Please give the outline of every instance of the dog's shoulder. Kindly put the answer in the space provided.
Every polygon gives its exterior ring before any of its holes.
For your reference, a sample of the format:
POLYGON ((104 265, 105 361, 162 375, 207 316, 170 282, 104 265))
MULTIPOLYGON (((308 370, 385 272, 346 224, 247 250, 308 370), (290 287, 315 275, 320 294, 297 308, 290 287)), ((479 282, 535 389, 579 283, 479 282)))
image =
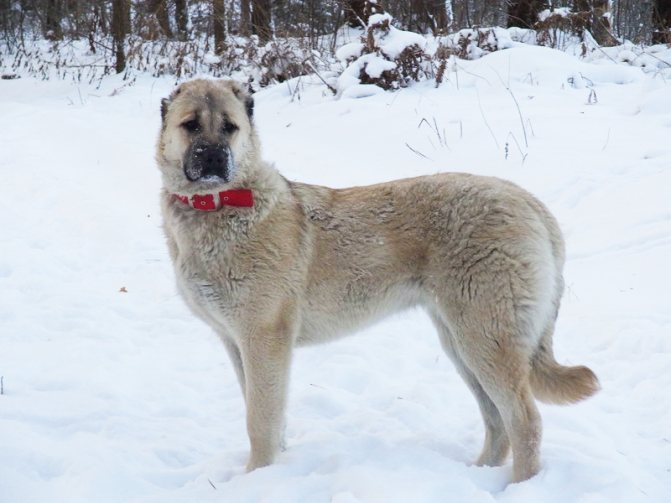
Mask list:
POLYGON ((332 204, 335 190, 328 187, 286 180, 293 199, 300 210, 308 219, 312 219, 313 215, 320 213, 328 212, 332 204))

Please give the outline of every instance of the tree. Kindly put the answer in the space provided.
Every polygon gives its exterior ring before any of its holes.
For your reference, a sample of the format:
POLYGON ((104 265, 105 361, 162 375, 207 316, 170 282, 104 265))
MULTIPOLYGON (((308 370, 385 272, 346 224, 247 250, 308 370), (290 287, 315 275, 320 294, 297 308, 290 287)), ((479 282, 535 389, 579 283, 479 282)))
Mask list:
POLYGON ((183 41, 187 41, 187 27, 188 23, 187 2, 186 0, 175 0, 174 4, 175 6, 175 19, 177 31, 177 36, 178 40, 183 41))
POLYGON ((467 27, 471 25, 470 20, 470 15, 468 7, 468 1, 464 0, 452 0, 452 19, 451 30, 454 31, 467 27))
POLYGON ((257 35, 261 43, 266 43, 272 38, 271 17, 271 0, 251 0, 252 6, 251 21, 253 33, 257 35))
POLYGON ((609 0, 574 0, 573 12, 586 12, 590 13, 590 31, 597 43, 603 46, 610 46, 617 42, 611 31, 609 7, 609 0))
POLYGON ((507 26, 509 27, 532 28, 534 24, 538 21, 538 16, 541 11, 549 7, 547 2, 543 0, 510 0, 508 3, 508 19, 507 26))
POLYGON ((220 53, 224 50, 225 44, 226 30, 225 7, 225 0, 212 0, 213 25, 215 53, 220 53))
POLYGON ((432 32, 435 36, 447 30, 448 20, 446 5, 445 0, 412 0, 409 4, 410 9, 409 18, 409 22, 406 23, 409 30, 424 33, 432 32))
POLYGON ((251 32, 251 11, 250 0, 240 0, 240 34, 244 36, 248 36, 251 32))
POLYGON ((655 44, 664 43, 671 44, 671 0, 656 0, 653 13, 653 28, 652 43, 655 44))
POLYGON ((130 4, 129 0, 112 0, 112 33, 116 60, 115 65, 116 72, 120 73, 124 71, 126 64, 126 60, 124 46, 125 39, 128 32, 128 26, 126 21, 130 11, 130 4))
POLYGON ((464 28, 471 28, 477 26, 503 26, 507 21, 507 6, 511 0, 452 0, 451 4, 452 8, 452 17, 450 29, 454 31, 464 28))
POLYGON ((63 38, 61 23, 63 13, 62 10, 63 5, 60 0, 46 0, 46 9, 44 21, 44 30, 45 38, 51 40, 59 40, 63 38))
POLYGON ((345 21, 348 26, 353 27, 362 27, 362 24, 365 25, 364 16, 365 18, 364 11, 365 0, 345 0, 344 5, 345 17, 345 21))
POLYGON ((172 31, 170 26, 169 15, 167 5, 167 0, 148 0, 147 5, 148 12, 154 16, 164 37, 172 38, 172 31))

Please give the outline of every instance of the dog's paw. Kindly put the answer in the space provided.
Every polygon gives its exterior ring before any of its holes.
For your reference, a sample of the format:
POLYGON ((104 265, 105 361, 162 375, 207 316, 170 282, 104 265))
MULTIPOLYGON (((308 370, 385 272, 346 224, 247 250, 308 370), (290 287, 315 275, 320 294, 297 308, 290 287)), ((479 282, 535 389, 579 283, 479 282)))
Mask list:
POLYGON ((260 468, 271 465, 274 460, 270 457, 265 457, 259 458, 251 457, 246 467, 246 472, 248 473, 260 468))

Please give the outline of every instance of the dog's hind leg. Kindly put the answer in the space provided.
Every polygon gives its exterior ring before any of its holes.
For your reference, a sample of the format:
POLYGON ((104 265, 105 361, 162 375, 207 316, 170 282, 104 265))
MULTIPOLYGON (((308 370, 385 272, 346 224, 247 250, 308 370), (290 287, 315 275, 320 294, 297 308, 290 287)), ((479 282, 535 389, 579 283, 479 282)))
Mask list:
POLYGON ((499 410, 480 384, 474 374, 466 365, 460 356, 454 344, 453 337, 444 321, 438 313, 431 312, 430 315, 438 332, 440 341, 443 348, 475 397, 482 415, 485 426, 485 439, 482 451, 476 463, 479 466, 499 466, 504 463, 510 449, 510 443, 499 410))
POLYGON ((518 482, 534 476, 540 469, 540 445, 542 433, 541 419, 534 400, 529 380, 530 369, 530 355, 512 327, 505 322, 505 316, 497 317, 500 312, 497 306, 488 315, 476 317, 481 326, 470 320, 463 323, 456 333, 453 339, 458 353, 479 384, 498 410, 512 448, 514 481, 518 482))

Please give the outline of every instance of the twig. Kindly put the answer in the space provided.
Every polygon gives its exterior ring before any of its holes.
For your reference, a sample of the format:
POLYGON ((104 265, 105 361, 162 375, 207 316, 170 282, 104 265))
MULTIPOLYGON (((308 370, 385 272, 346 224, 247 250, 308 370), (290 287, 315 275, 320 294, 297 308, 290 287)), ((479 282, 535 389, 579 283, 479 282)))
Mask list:
POLYGON ((500 75, 494 69, 494 73, 496 74, 504 88, 505 88, 512 98, 516 106, 522 129, 525 143, 525 147, 528 148, 528 140, 525 126, 524 121, 519 104, 516 98, 509 85, 506 85, 500 75))
POLYGON ((0 395, 4 395, 4 376, 0 376, 0 395))
POLYGON ((671 67, 671 64, 664 60, 656 56, 652 53, 647 52, 643 49, 640 53, 635 56, 636 57, 631 60, 632 63, 644 55, 649 56, 661 62, 670 67, 671 67))
POLYGON ((526 130, 524 123, 524 121, 519 104, 514 94, 510 88, 506 86, 506 90, 508 91, 512 98, 516 106, 522 129, 526 148, 528 148, 528 140, 526 130))
POLYGON ((598 102, 597 94, 593 88, 589 88, 590 90, 590 94, 589 92, 587 104, 590 105, 597 104, 598 102))
POLYGON ((485 81, 487 84, 491 86, 491 83, 484 77, 471 72, 467 71, 462 67, 461 67, 455 63, 455 68, 459 68, 460 69, 465 73, 474 77, 479 78, 485 81))
POLYGON ((325 81, 314 66, 312 64, 310 61, 306 61, 307 64, 312 70, 315 74, 327 87, 334 95, 334 96, 337 95, 337 90, 332 86, 325 81))
POLYGON ((527 124, 531 132, 531 134, 534 138, 536 136, 530 119, 527 119, 527 124))
POLYGON ((617 64, 618 63, 615 59, 610 56, 598 45, 595 47, 607 58, 612 62, 617 64))
POLYGON ((432 160, 431 159, 422 153, 418 151, 412 147, 406 142, 405 144, 407 148, 408 148, 413 152, 418 155, 428 160, 432 160))
MULTIPOLYGON (((512 132, 509 132, 507 138, 512 138, 522 157, 522 162, 523 164, 528 154, 523 152, 515 136, 512 132)), ((508 142, 506 142, 506 160, 507 158, 507 148, 508 142)))
MULTIPOLYGON (((418 125, 419 130, 424 123, 434 132, 437 137, 439 141, 439 145, 444 147, 450 150, 446 140, 446 136, 445 129, 443 129, 442 135, 436 119, 437 118, 433 117, 433 125, 425 118, 423 118, 418 125)), ((433 144, 429 137, 429 140, 433 147, 433 144)))
POLYGON ((478 104, 480 112, 484 122, 490 133, 495 142, 497 149, 500 149, 500 146, 492 129, 487 120, 483 110, 480 98, 479 93, 477 90, 477 87, 475 87, 476 95, 478 99, 478 104))
POLYGON ((609 127, 607 134, 606 140, 601 150, 601 151, 605 151, 606 147, 607 147, 609 142, 611 129, 609 127))

